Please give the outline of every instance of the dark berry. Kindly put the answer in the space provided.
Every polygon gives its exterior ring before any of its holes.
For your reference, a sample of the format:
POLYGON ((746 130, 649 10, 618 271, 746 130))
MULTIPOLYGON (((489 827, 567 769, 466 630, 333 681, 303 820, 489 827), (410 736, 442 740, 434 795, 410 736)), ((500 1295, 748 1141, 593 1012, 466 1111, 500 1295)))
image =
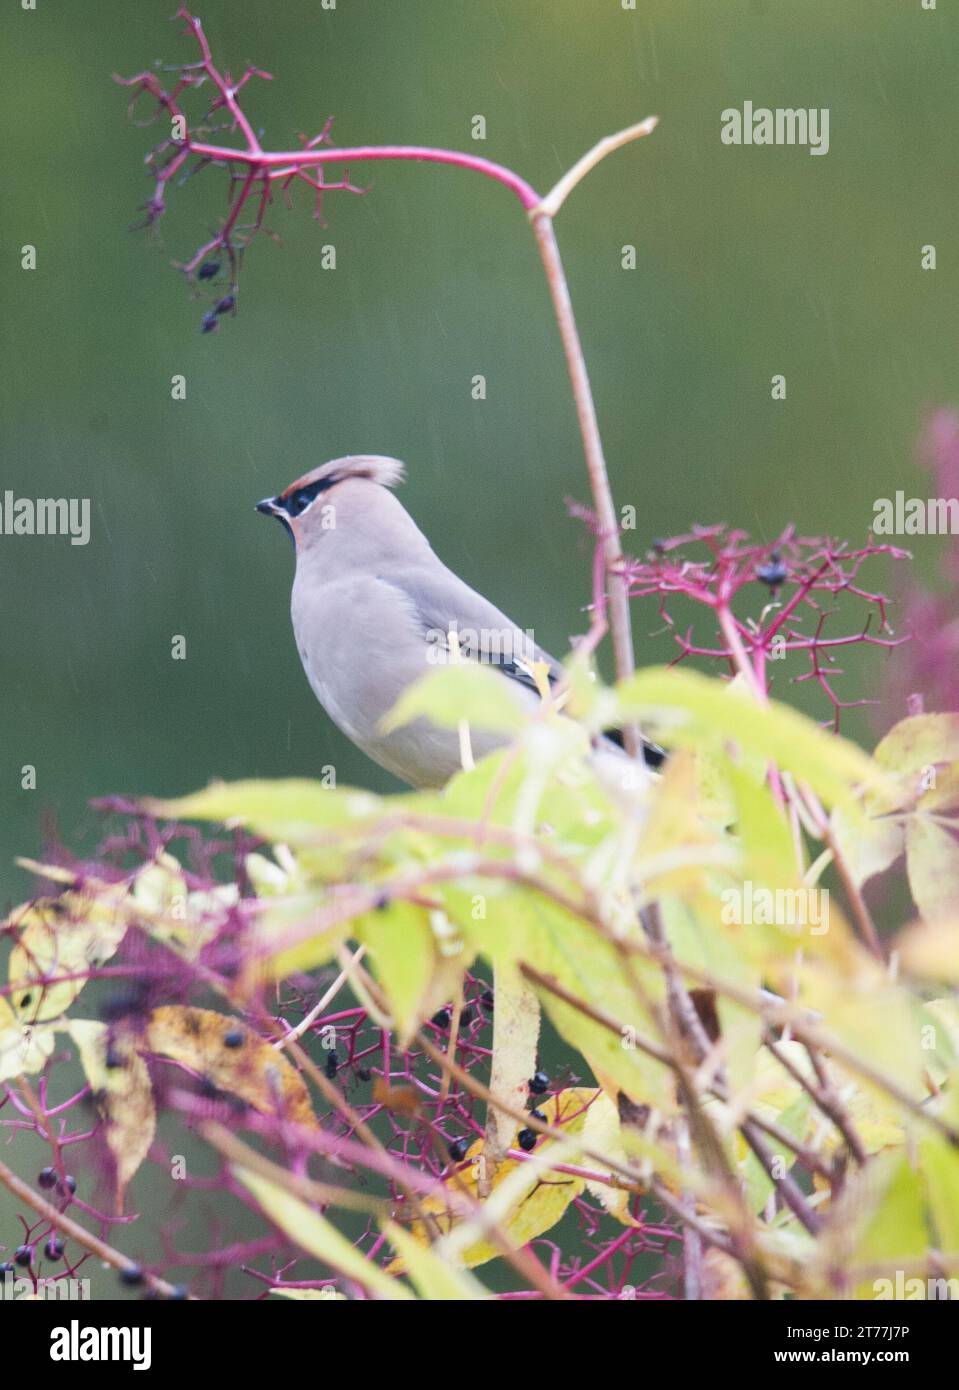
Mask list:
POLYGON ((57 1182, 57 1191, 60 1196, 71 1196, 76 1192, 77 1184, 75 1177, 67 1173, 63 1179, 57 1182))
POLYGON ((241 1029, 232 1029, 225 1034, 223 1041, 225 1046, 232 1049, 238 1048, 242 1046, 245 1040, 245 1032, 241 1029))
POLYGON ((455 1163, 459 1163, 465 1158, 468 1147, 466 1140, 462 1139, 458 1139, 449 1142, 447 1146, 450 1159, 455 1163))
POLYGON ((486 1010, 492 1011, 494 1007, 494 995, 493 991, 488 989, 489 990, 484 991, 481 997, 481 1003, 486 1010))
POLYGON ((47 1258, 52 1261, 58 1260, 62 1257, 64 1249, 64 1244, 61 1239, 54 1237, 50 1237, 44 1248, 44 1253, 47 1258))
POLYGON ((51 1189, 57 1184, 57 1175, 56 1170, 52 1167, 45 1167, 39 1173, 37 1179, 38 1186, 43 1189, 51 1189))
POLYGON ((339 1066, 339 1058, 336 1051, 332 1050, 327 1053, 325 1060, 325 1071, 327 1078, 332 1080, 336 1076, 339 1066))
POLYGON ((201 333, 205 334, 217 331, 219 327, 219 319, 216 313, 212 311, 204 314, 201 320, 201 333))
POLYGON ((214 278, 218 273, 220 269, 220 263, 216 261, 205 261, 199 268, 197 274, 199 280, 208 280, 214 278))
POLYGON ((468 1006, 464 1005, 461 1010, 460 1017, 460 1025, 466 1025, 472 1020, 472 1009, 468 1006))
POLYGON ((529 1091, 534 1094, 539 1095, 546 1092, 550 1084, 548 1075, 542 1071, 537 1071, 529 1080, 528 1085, 529 1091))
POLYGON ((548 1119, 544 1112, 538 1109, 534 1109, 530 1111, 531 1116, 543 1123, 548 1123, 548 1119))
POLYGON ((528 1128, 524 1128, 519 1131, 518 1138, 519 1145, 524 1151, 529 1152, 535 1147, 538 1136, 534 1131, 528 1128))
POLYGON ((356 1074, 359 1080, 363 1082, 369 1082, 372 1076, 372 1072, 368 1068, 362 1067, 357 1067, 356 1074))
POLYGON ((769 562, 757 568, 756 577, 771 588, 775 588, 779 586, 787 579, 788 572, 778 553, 774 551, 770 554, 769 562))
POLYGON ((0 1279, 8 1273, 13 1273, 15 1269, 15 1265, 11 1262, 5 1261, 0 1263, 0 1279))
POLYGON ((27 1245, 20 1245, 15 1251, 14 1257, 16 1264, 22 1267, 28 1267, 32 1264, 33 1256, 33 1250, 31 1246, 27 1245))
POLYGON ((144 1272, 141 1266, 135 1264, 131 1264, 122 1268, 119 1272, 119 1279, 122 1284, 129 1287, 135 1287, 141 1285, 144 1280, 144 1272))
POLYGON ((98 1011, 103 1021, 109 1023, 117 1022, 127 1016, 140 1014, 145 1011, 148 1000, 148 989, 143 985, 112 993, 103 1000, 98 1011))
POLYGON ((451 1021, 451 1012, 448 1007, 444 1007, 436 1012, 432 1017, 431 1021, 434 1026, 444 1030, 449 1028, 451 1021))
POLYGON ((218 301, 214 308, 214 313, 220 315, 233 310, 235 306, 235 298, 231 293, 218 301))

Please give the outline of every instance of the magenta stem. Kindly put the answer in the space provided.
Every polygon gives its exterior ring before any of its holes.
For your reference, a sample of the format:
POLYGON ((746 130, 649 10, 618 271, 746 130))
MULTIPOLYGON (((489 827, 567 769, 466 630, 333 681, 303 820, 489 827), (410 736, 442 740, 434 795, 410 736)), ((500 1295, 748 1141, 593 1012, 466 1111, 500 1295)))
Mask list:
POLYGON ((480 173, 500 183, 514 192, 526 210, 530 211, 540 203, 541 197, 527 181, 510 169, 477 155, 431 147, 393 145, 306 149, 288 152, 259 152, 190 141, 190 152, 201 157, 219 161, 244 163, 255 169, 272 170, 278 178, 305 166, 336 162, 345 164, 381 160, 405 160, 446 164, 480 173))

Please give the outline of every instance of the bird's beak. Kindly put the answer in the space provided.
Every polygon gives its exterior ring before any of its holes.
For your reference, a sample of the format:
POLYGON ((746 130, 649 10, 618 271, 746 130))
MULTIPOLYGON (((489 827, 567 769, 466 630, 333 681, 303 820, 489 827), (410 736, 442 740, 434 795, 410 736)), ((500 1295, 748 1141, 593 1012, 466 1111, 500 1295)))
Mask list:
POLYGON ((275 516, 278 515, 278 508, 274 498, 265 498, 256 504, 256 510, 262 514, 275 516))

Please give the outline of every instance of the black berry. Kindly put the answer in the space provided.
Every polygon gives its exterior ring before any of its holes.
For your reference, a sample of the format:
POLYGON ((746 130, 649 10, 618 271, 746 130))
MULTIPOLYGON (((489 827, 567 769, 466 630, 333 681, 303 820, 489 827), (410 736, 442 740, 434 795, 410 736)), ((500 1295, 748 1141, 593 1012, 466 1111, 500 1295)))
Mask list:
POLYGON ((451 1160, 457 1163, 461 1162, 465 1157, 468 1147, 467 1142, 463 1139, 458 1139, 448 1143, 448 1153, 451 1160))
POLYGON ((336 1076, 339 1066, 339 1058, 336 1051, 332 1050, 327 1053, 325 1060, 325 1071, 327 1078, 332 1080, 336 1076))
POLYGON ((534 1094, 539 1095, 546 1092, 550 1084, 549 1077, 544 1071, 537 1071, 529 1080, 528 1085, 529 1091, 534 1094))
POLYGON ((238 1048, 242 1046, 245 1040, 245 1035, 242 1029, 232 1029, 226 1033, 223 1040, 226 1047, 231 1048, 238 1048))
POLYGON ((770 554, 769 562, 757 568, 756 577, 771 588, 779 587, 787 578, 788 572, 778 553, 774 551, 770 554))
POLYGON ((451 1013, 450 1008, 446 1007, 437 1011, 432 1017, 431 1021, 433 1025, 441 1029, 448 1029, 451 1022, 451 1013))
POLYGON ((33 1250, 31 1246, 27 1245, 20 1245, 15 1251, 14 1257, 16 1264, 22 1267, 28 1267, 32 1264, 33 1256, 33 1250))
POLYGON ((220 269, 220 263, 216 261, 206 261, 200 267, 197 273, 199 280, 208 280, 214 278, 218 273, 220 269))
POLYGON ((57 1184, 57 1175, 56 1170, 52 1167, 45 1167, 39 1173, 37 1179, 37 1185, 43 1189, 51 1189, 57 1184))
POLYGON ((143 1283, 144 1279, 144 1272, 141 1266, 136 1264, 132 1264, 122 1268, 119 1272, 119 1279, 122 1284, 129 1287, 136 1287, 143 1283))
POLYGON ((524 1151, 529 1152, 535 1147, 537 1140, 537 1134, 529 1128, 524 1128, 519 1131, 518 1138, 518 1142, 520 1146, 524 1151))
POLYGON ((63 1241, 55 1237, 50 1237, 44 1248, 44 1253, 47 1258, 52 1261, 58 1260, 62 1257, 64 1249, 64 1245, 63 1241))

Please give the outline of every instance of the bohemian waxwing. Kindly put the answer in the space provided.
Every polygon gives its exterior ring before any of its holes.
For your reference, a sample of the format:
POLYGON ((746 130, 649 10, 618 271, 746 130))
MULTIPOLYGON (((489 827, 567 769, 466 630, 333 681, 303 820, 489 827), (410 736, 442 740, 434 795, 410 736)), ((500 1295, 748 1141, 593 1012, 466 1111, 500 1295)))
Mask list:
MULTIPOLYGON (((275 497, 258 502, 257 509, 280 520, 293 539, 297 559, 290 607, 295 637, 305 672, 316 697, 339 729, 377 763, 416 788, 440 787, 462 767, 459 735, 421 718, 385 734, 381 724, 404 690, 439 662, 449 660, 449 631, 456 631, 461 657, 488 663, 502 674, 520 705, 532 711, 540 701, 530 663, 546 662, 553 682, 561 677, 561 667, 497 608, 445 567, 392 490, 404 477, 404 465, 392 458, 366 455, 338 458, 310 471, 275 497)), ((471 728, 471 749, 476 760, 504 743, 504 735, 471 728)), ((610 754, 635 787, 637 765, 609 743, 602 755, 610 754)), ((662 752, 649 746, 645 760, 655 766, 662 752)))

